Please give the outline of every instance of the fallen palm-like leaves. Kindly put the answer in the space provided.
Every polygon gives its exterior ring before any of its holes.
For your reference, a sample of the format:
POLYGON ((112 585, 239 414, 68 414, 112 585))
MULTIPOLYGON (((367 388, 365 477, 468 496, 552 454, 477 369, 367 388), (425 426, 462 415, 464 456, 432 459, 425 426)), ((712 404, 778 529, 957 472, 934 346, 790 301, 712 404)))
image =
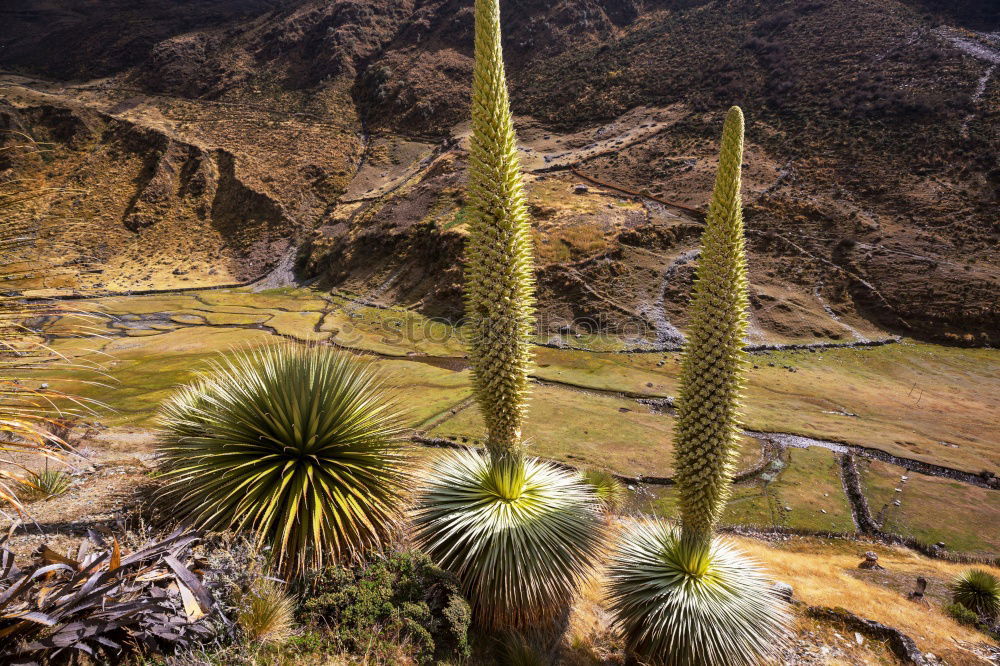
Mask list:
POLYGON ((214 607, 212 597, 203 585, 190 549, 199 538, 199 534, 177 532, 161 541, 150 544, 131 554, 124 554, 117 540, 109 544, 93 531, 74 557, 65 557, 42 545, 32 566, 20 570, 15 564, 13 553, 0 540, 0 662, 25 664, 69 661, 83 653, 101 663, 115 663, 126 650, 162 653, 191 646, 212 633, 205 620, 214 607))

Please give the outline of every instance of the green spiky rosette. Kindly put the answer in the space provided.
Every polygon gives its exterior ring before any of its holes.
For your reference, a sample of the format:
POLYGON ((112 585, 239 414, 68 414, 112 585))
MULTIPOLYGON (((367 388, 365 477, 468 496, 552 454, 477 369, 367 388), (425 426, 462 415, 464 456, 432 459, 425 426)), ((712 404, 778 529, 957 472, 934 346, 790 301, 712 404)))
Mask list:
POLYGON ((594 493, 578 474, 530 457, 495 463, 477 450, 450 453, 434 464, 425 486, 420 490, 413 519, 417 543, 441 566, 457 575, 472 606, 477 623, 487 628, 523 627, 549 620, 568 607, 581 580, 593 570, 606 537, 594 493))
POLYGON ((292 575, 377 547, 389 537, 403 515, 402 497, 406 486, 400 416, 384 394, 385 382, 374 366, 328 347, 303 347, 291 343, 241 350, 214 363, 209 373, 174 393, 161 407, 158 455, 166 484, 160 496, 176 518, 207 529, 252 530, 260 546, 270 548, 279 569, 292 575))
POLYGON ((652 663, 667 666, 751 666, 773 660, 788 637, 787 627, 790 619, 786 603, 774 589, 758 564, 741 553, 723 539, 715 538, 709 546, 691 544, 682 538, 678 529, 662 522, 637 523, 623 536, 609 571, 609 607, 621 632, 632 650, 652 663))
POLYGON ((970 610, 986 618, 995 618, 1000 616, 1000 579, 984 569, 971 569, 964 572, 952 582, 951 589, 954 601, 961 604, 970 610))

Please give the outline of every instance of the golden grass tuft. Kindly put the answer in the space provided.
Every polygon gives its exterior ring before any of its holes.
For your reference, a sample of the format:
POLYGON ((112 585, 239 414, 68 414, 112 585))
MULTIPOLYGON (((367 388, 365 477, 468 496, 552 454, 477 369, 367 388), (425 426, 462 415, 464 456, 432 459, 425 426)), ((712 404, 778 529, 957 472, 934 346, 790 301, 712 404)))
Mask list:
MULTIPOLYGON (((874 548, 889 573, 911 577, 922 576, 948 582, 969 566, 927 558, 906 549, 846 541, 835 542, 819 539, 800 539, 775 545, 748 538, 729 537, 748 555, 760 561, 772 578, 792 585, 796 599, 810 605, 844 608, 860 616, 897 628, 915 640, 921 650, 945 657, 949 663, 958 666, 980 666, 986 662, 965 648, 966 644, 981 644, 990 642, 985 635, 955 622, 935 605, 928 607, 907 600, 904 594, 852 575, 861 559, 857 554, 874 548)), ((593 579, 583 586, 572 607, 565 633, 561 662, 571 666, 624 663, 625 653, 621 640, 611 629, 604 596, 604 580, 593 579)), ((836 646, 847 654, 848 661, 832 661, 828 663, 876 664, 895 663, 887 647, 866 638, 862 645, 842 639, 844 628, 797 613, 794 632, 809 643, 836 646)), ((980 567, 998 573, 997 568, 980 567)))
POLYGON ((283 643, 294 634, 294 622, 295 600, 285 592, 278 583, 270 579, 262 578, 256 582, 241 600, 236 620, 247 641, 253 644, 270 645, 283 643))

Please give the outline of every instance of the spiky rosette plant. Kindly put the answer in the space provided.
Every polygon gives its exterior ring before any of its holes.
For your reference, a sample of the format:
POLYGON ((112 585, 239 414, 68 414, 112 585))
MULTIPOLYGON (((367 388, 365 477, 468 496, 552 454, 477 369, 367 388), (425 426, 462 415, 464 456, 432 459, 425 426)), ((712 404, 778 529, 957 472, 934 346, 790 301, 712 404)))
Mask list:
POLYGON ((623 543, 609 572, 613 590, 612 612, 619 618, 635 618, 639 621, 622 622, 625 639, 633 650, 660 663, 675 665, 734 666, 751 665, 770 655, 783 643, 786 615, 761 568, 723 540, 714 540, 708 548, 682 539, 679 529, 661 522, 643 522, 634 526, 623 543))
POLYGON ((159 452, 166 485, 162 497, 172 516, 209 529, 252 530, 260 546, 270 547, 277 568, 294 576, 333 559, 348 558, 380 544, 390 534, 400 517, 406 478, 402 470, 401 424, 392 402, 386 399, 384 380, 372 366, 327 347, 307 347, 285 344, 243 350, 217 361, 201 379, 181 389, 161 407, 159 452))
POLYGON ((615 557, 610 582, 611 605, 617 622, 632 649, 654 663, 682 666, 755 664, 772 657, 787 636, 788 614, 781 597, 770 589, 758 565, 713 536, 713 529, 726 505, 738 450, 738 420, 745 362, 744 340, 748 299, 744 233, 740 195, 744 121, 741 110, 734 106, 726 116, 718 173, 708 215, 690 309, 690 329, 684 352, 674 441, 681 521, 680 531, 668 525, 640 525, 626 534, 615 557))
POLYGON ((473 135, 471 144, 469 193, 472 209, 467 249, 466 294, 469 346, 477 400, 486 425, 488 454, 472 452, 449 455, 435 465, 416 502, 416 539, 439 564, 457 575, 473 605, 475 621, 491 629, 519 627, 546 621, 564 608, 600 554, 603 529, 593 491, 575 474, 524 456, 522 438, 534 322, 534 282, 530 231, 502 57, 499 0, 475 0, 475 61, 472 100, 473 135))
POLYGON ((423 549, 440 565, 458 575, 478 623, 489 629, 524 627, 549 620, 568 607, 579 584, 596 563, 603 539, 596 497, 580 476, 547 462, 525 457, 516 464, 497 464, 477 451, 465 451, 445 456, 432 467, 433 482, 424 489, 413 517, 416 533, 423 549))
POLYGON ((953 601, 962 605, 979 615, 990 619, 1000 617, 1000 578, 983 569, 969 569, 957 577, 951 586, 953 601))

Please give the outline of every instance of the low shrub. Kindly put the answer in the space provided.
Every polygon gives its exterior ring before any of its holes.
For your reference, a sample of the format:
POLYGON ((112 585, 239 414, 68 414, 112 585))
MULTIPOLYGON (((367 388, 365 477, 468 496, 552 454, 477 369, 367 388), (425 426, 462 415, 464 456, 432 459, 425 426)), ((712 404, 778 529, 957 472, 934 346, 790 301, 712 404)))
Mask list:
POLYGON ((970 610, 960 603, 952 603, 944 608, 947 614, 961 624, 974 627, 979 626, 979 619, 976 613, 970 610))
POLYGON ((471 615, 469 605, 461 594, 457 579, 433 564, 425 554, 413 551, 381 555, 366 564, 326 567, 305 580, 301 612, 303 621, 332 632, 338 651, 362 654, 377 662, 376 655, 397 651, 401 642, 410 647, 412 658, 423 664, 464 660, 470 653, 468 631, 471 615))

